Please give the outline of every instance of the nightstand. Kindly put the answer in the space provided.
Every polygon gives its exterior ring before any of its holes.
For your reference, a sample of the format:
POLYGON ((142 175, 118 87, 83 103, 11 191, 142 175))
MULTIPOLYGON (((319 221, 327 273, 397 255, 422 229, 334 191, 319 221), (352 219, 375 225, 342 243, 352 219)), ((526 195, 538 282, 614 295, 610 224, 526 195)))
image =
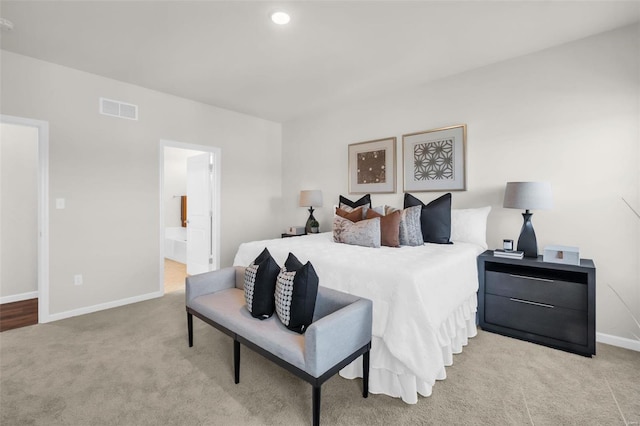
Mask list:
POLYGON ((593 260, 581 259, 580 265, 571 265, 542 262, 542 255, 535 259, 525 258, 521 260, 493 257, 493 251, 488 250, 478 257, 478 269, 479 279, 478 304, 479 324, 482 329, 512 337, 587 356, 595 355, 595 296, 596 272, 593 260))

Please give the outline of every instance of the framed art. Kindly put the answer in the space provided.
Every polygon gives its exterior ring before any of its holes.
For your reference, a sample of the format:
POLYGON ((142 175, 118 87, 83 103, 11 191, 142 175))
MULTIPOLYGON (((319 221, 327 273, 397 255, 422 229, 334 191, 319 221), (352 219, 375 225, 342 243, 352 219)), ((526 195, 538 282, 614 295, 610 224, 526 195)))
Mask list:
POLYGON ((349 178, 349 193, 394 193, 396 189, 396 137, 351 144, 348 146, 349 178))
POLYGON ((465 124, 403 135, 403 164, 404 192, 437 191, 447 191, 466 190, 466 126, 465 124))

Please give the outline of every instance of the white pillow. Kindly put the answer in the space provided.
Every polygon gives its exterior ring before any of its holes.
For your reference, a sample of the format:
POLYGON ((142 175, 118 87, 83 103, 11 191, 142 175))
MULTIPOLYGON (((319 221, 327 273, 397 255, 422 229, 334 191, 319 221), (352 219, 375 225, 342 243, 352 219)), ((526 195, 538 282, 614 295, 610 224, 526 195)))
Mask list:
POLYGON ((487 220, 491 207, 486 207, 471 209, 451 209, 451 233, 450 240, 453 241, 472 243, 480 246, 486 249, 488 248, 486 240, 486 228, 487 220))

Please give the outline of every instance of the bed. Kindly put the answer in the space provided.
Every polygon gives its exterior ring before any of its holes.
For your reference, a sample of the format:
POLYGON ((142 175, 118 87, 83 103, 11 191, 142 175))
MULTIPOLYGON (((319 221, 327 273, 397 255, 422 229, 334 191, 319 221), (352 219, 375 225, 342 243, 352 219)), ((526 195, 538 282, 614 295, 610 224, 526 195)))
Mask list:
MULTIPOLYGON (((240 245, 234 260, 234 265, 248 267, 266 246, 274 258, 281 266, 290 251, 303 262, 311 261, 320 279, 320 285, 371 299, 373 303, 373 335, 370 370, 370 391, 400 398, 409 405, 417 403, 418 395, 429 396, 436 381, 446 379, 445 366, 453 365, 453 354, 460 353, 470 337, 476 336, 475 314, 477 306, 478 279, 476 257, 485 250, 486 209, 481 241, 468 242, 456 240, 454 233, 466 234, 464 216, 458 213, 456 221, 452 210, 452 244, 426 244, 414 247, 404 246, 397 248, 387 247, 373 248, 336 243, 331 232, 279 239, 248 242, 240 245)), ((340 371, 341 376, 350 379, 362 376, 361 363, 355 362, 340 371)))

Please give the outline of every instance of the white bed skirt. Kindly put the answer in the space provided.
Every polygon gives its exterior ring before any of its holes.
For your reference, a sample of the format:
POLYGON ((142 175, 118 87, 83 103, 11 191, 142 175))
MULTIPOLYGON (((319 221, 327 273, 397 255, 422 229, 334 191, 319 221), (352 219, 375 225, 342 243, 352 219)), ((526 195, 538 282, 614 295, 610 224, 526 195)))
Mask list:
MULTIPOLYGON (((468 345, 468 339, 477 335, 476 321, 477 299, 475 294, 461 304, 441 325, 438 331, 438 340, 441 346, 442 356, 430 361, 431 369, 418 376, 409 371, 400 361, 391 354, 382 338, 374 336, 372 340, 371 359, 369 378, 369 392, 377 394, 384 394, 394 397, 400 397, 406 404, 416 404, 418 400, 417 394, 427 397, 431 395, 433 386, 437 380, 444 380, 446 376, 445 367, 453 365, 453 354, 461 353, 464 346, 468 345)), ((361 357, 340 371, 341 376, 348 379, 362 378, 362 361, 361 357)))

